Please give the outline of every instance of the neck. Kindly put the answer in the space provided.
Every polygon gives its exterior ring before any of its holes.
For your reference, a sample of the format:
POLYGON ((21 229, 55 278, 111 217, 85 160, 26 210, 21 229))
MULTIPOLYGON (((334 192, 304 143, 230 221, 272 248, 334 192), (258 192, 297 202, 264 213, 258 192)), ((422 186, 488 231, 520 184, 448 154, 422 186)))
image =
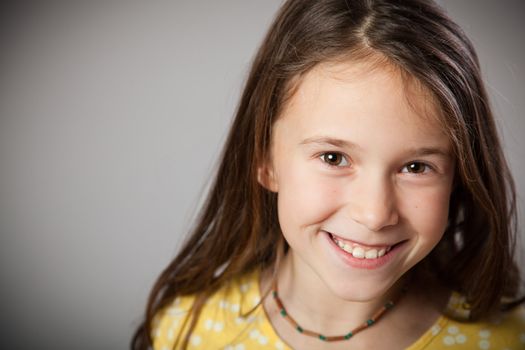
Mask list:
POLYGON ((318 276, 312 271, 304 271, 304 265, 294 261, 293 254, 287 254, 283 260, 277 278, 277 282, 279 290, 279 295, 288 313, 290 313, 301 326, 327 334, 342 334, 361 324, 375 313, 389 300, 395 299, 401 293, 401 282, 397 283, 385 293, 374 298, 355 301, 343 299, 334 294, 318 276), (301 264, 302 270, 296 267, 301 264))

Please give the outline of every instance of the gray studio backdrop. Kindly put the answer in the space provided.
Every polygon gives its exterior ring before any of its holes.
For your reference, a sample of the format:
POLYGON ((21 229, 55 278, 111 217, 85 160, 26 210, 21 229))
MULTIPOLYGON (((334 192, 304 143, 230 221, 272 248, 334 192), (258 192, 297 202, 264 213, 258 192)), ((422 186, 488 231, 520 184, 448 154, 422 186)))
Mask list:
MULTIPOLYGON (((165 2, 95 1, 91 2, 21 1, 16 8, 1 7, 0 41, 0 347, 23 349, 125 349, 139 320, 151 285, 160 271, 171 259, 201 200, 232 116, 252 57, 281 0, 257 0, 189 1, 165 2)), ((442 2, 470 36, 477 47, 511 166, 516 176, 520 200, 520 213, 523 218, 525 186, 525 124, 524 5, 519 1, 451 1, 442 2)))

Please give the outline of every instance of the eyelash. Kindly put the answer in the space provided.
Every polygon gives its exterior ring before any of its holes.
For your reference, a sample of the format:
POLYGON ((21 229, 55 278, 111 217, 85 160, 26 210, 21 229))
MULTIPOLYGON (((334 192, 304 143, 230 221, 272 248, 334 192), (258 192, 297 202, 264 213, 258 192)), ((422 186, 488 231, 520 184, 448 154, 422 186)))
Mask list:
POLYGON ((435 171, 434 167, 430 165, 427 163, 420 161, 413 161, 404 166, 403 167, 402 169, 404 169, 411 165, 416 164, 422 165, 423 166, 427 168, 423 172, 419 172, 411 173, 407 171, 401 171, 404 173, 409 173, 417 176, 421 176, 426 174, 430 171, 431 172, 435 171))
MULTIPOLYGON (((340 152, 324 152, 318 156, 325 165, 331 168, 345 168, 349 166, 349 160, 348 162, 347 156, 340 152), (327 162, 325 158, 328 155, 336 155, 342 157, 348 164, 343 166, 330 164, 327 162)), ((402 170, 403 169, 407 168, 408 166, 416 164, 424 166, 426 169, 422 172, 418 172, 412 173, 408 171, 402 171, 402 173, 408 173, 420 176, 429 172, 430 171, 435 171, 434 167, 427 163, 422 161, 412 161, 403 166, 402 170)))
POLYGON ((325 158, 328 155, 334 155, 341 156, 349 165, 349 162, 346 156, 346 155, 343 154, 339 152, 325 152, 321 154, 320 153, 319 157, 325 164, 326 165, 331 168, 340 168, 345 167, 347 166, 336 165, 328 163, 325 158))

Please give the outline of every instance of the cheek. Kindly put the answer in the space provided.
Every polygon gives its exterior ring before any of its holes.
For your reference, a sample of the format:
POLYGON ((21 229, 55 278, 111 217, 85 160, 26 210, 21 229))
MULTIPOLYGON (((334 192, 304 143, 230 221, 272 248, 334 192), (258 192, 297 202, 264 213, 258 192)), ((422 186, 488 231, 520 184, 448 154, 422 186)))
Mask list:
POLYGON ((410 219, 412 226, 418 233, 420 239, 425 241, 429 244, 436 244, 441 238, 446 228, 448 221, 448 213, 450 196, 448 190, 440 190, 428 191, 423 195, 419 195, 419 200, 406 205, 410 213, 406 216, 412 219, 410 219))
POLYGON ((282 230, 286 234, 311 225, 315 225, 320 223, 333 213, 337 208, 337 202, 339 186, 337 184, 322 177, 308 169, 306 165, 296 164, 291 163, 285 170, 279 173, 279 183, 278 204, 279 218, 282 230))

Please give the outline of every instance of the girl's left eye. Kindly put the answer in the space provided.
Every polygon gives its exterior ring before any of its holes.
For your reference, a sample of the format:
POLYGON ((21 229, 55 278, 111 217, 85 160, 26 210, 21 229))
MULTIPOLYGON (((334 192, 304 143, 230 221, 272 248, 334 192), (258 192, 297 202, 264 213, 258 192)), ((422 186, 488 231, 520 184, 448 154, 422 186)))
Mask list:
POLYGON ((421 162, 412 162, 403 167, 403 171, 402 172, 406 173, 421 174, 429 171, 433 169, 432 168, 431 166, 425 163, 421 162))
POLYGON ((327 165, 337 167, 341 167, 348 166, 349 162, 348 161, 344 155, 338 152, 327 152, 320 155, 321 160, 327 164, 327 165))

